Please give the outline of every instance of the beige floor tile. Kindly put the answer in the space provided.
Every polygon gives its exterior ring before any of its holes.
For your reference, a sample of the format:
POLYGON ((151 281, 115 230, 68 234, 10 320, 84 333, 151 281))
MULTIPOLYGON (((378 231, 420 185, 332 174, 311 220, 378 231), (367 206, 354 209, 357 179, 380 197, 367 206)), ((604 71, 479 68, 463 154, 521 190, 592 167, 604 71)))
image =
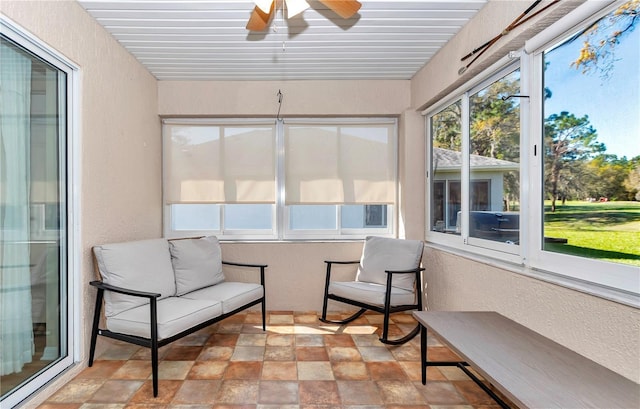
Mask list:
POLYGON ((196 361, 187 375, 187 379, 210 379, 208 380, 222 379, 226 369, 229 364, 229 361, 196 361))
POLYGON ((229 361, 261 361, 264 359, 265 347, 259 346, 237 346, 234 351, 229 361))
POLYGON ((321 362, 297 362, 298 380, 335 380, 334 375, 332 370, 331 363, 327 361, 321 362))
POLYGON ((363 362, 332 362, 332 368, 334 376, 337 380, 369 380, 370 376, 365 363, 363 362))
POLYGON ((296 362, 290 361, 264 361, 262 369, 262 374, 261 379, 266 380, 298 380, 298 373, 297 366, 296 362))
POLYGON ((194 361, 160 361, 158 368, 158 379, 165 380, 182 380, 186 379, 187 375, 194 363, 194 361))

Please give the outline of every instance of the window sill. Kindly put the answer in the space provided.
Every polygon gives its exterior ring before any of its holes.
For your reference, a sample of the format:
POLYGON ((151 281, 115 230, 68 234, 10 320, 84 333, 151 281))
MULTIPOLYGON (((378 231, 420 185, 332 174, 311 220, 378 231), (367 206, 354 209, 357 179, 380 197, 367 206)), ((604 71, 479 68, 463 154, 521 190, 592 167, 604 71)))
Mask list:
POLYGON ((425 246, 433 249, 462 257, 486 265, 556 285, 614 302, 635 308, 640 310, 640 295, 600 285, 571 277, 565 276, 559 273, 550 271, 545 271, 495 258, 477 254, 460 249, 432 242, 425 242, 425 246))

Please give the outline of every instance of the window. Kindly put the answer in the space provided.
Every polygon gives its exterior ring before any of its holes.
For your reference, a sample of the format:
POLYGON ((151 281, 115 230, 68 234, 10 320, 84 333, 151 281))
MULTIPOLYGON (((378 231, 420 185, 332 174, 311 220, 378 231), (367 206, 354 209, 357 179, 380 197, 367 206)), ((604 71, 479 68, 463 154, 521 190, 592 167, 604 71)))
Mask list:
POLYGON ((638 73, 638 62, 640 58, 640 32, 637 28, 640 9, 638 2, 621 2, 588 18, 570 31, 562 33, 533 52, 533 68, 538 74, 532 88, 541 110, 532 120, 534 142, 539 153, 537 164, 540 170, 531 175, 534 196, 535 222, 539 227, 532 230, 532 265, 545 270, 560 269, 562 274, 609 288, 625 290, 637 295, 640 291, 640 233, 637 225, 640 212, 640 177, 640 126, 635 119, 640 111, 640 79, 638 73))
POLYGON ((295 119, 277 122, 258 120, 165 120, 163 128, 164 140, 165 232, 167 236, 182 236, 192 234, 215 234, 226 239, 304 239, 361 238, 369 234, 389 235, 393 233, 393 212, 396 194, 396 121, 391 119, 355 119, 295 119))
POLYGON ((429 186, 430 200, 427 237, 432 240, 458 246, 472 247, 519 255, 520 230, 519 225, 520 195, 520 93, 520 69, 516 66, 509 66, 469 89, 452 102, 428 115, 431 179, 429 186))
POLYGON ((0 191, 0 327, 0 398, 2 406, 13 407, 71 365, 74 361, 73 314, 72 308, 73 264, 74 232, 71 228, 72 202, 73 170, 68 159, 72 147, 74 67, 8 20, 0 17, 0 90, 0 191))
POLYGON ((168 230, 179 235, 197 234, 204 231, 223 232, 228 235, 248 234, 269 237, 274 234, 276 196, 275 192, 276 170, 276 141, 275 124, 263 121, 249 121, 220 123, 201 121, 187 123, 166 120, 164 124, 164 193, 168 230))
POLYGON ((604 9, 599 2, 587 2, 526 43, 520 69, 508 65, 513 57, 508 56, 427 112, 428 172, 427 239, 431 242, 496 260, 509 262, 510 269, 611 299, 637 306, 640 302, 640 231, 637 226, 640 213, 640 126, 635 119, 640 109, 640 80, 637 67, 640 56, 639 3, 627 0, 604 9))

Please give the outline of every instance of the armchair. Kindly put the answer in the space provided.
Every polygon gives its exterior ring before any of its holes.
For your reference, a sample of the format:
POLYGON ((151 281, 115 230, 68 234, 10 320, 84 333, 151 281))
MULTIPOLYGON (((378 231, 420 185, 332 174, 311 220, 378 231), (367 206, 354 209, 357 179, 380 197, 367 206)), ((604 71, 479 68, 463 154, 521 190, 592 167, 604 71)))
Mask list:
POLYGON ((420 329, 419 324, 408 334, 398 339, 389 340, 389 316, 393 313, 411 310, 422 310, 421 272, 425 269, 420 266, 423 249, 423 241, 387 238, 370 236, 366 238, 361 259, 357 261, 325 261, 327 266, 321 322, 337 324, 347 324, 355 320, 368 310, 374 311, 384 315, 382 334, 380 341, 386 344, 397 345, 406 343, 418 334, 420 329), (359 307, 358 311, 344 320, 327 320, 328 299, 359 307), (354 280, 345 282, 331 281, 331 266, 339 264, 358 264, 358 269, 354 280))

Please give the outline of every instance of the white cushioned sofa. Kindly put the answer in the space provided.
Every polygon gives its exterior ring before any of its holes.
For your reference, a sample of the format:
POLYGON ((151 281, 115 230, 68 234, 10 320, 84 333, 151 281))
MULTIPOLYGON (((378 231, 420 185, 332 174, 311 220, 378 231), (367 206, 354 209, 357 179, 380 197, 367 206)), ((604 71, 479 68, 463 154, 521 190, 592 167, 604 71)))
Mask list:
POLYGON ((89 366, 93 364, 97 336, 100 335, 151 348, 154 397, 158 392, 158 348, 252 306, 262 303, 262 326, 265 331, 265 305, 264 276, 267 265, 230 262, 222 261, 220 245, 215 236, 171 240, 163 239, 154 239, 102 245, 93 247, 94 263, 101 279, 90 283, 97 291, 91 340, 89 366), (226 281, 222 265, 228 265, 259 272, 259 282, 226 281), (103 305, 106 328, 99 328, 103 305))

